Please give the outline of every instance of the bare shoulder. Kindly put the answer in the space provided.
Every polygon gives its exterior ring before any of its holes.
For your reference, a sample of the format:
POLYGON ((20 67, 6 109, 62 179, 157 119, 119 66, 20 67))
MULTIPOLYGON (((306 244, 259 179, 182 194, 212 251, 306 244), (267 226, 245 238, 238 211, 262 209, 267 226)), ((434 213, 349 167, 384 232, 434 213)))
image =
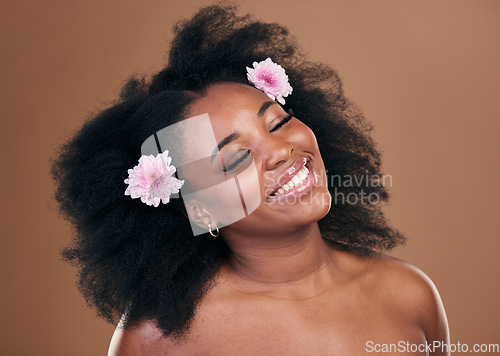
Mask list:
POLYGON ((410 302, 419 304, 427 302, 432 302, 435 298, 439 296, 436 287, 430 278, 418 268, 409 263, 396 258, 376 253, 369 257, 369 262, 370 267, 367 271, 372 281, 382 288, 392 292, 391 295, 395 298, 400 298, 407 303, 410 302))
POLYGON ((441 298, 436 287, 430 278, 418 268, 407 262, 385 255, 376 253, 367 258, 367 266, 365 280, 369 290, 375 298, 380 298, 381 303, 387 303, 391 309, 412 320, 422 329, 428 341, 432 340, 449 341, 448 323, 441 298))
POLYGON ((152 321, 143 321, 133 326, 133 327, 125 324, 123 317, 119 324, 118 324, 112 337, 108 351, 108 356, 130 356, 149 355, 156 354, 161 347, 164 351, 169 341, 163 337, 160 331, 152 321))

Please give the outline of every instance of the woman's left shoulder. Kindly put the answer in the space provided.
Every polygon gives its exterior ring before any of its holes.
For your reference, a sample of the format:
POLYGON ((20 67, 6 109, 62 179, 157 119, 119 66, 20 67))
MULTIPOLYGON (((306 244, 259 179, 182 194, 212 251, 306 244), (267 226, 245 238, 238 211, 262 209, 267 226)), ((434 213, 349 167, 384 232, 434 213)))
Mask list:
POLYGON ((428 340, 449 340, 449 333, 447 320, 443 304, 438 291, 434 283, 425 273, 415 266, 409 263, 393 257, 377 253, 373 253, 367 260, 367 266, 365 280, 374 296, 385 300, 389 303, 390 307, 415 321, 423 330, 428 340))
POLYGON ((422 307, 425 305, 432 306, 441 299, 436 287, 431 279, 425 273, 415 266, 409 263, 396 258, 378 253, 374 253, 368 257, 366 270, 367 278, 372 280, 377 285, 377 289, 388 292, 390 291, 393 298, 401 300, 405 304, 411 303, 416 304, 415 307, 422 307))

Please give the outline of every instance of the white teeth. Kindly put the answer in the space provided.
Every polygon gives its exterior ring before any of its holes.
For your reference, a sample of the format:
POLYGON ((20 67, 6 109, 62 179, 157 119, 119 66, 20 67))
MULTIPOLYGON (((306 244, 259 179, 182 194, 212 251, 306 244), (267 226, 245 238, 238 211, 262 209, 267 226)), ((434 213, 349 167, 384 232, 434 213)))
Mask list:
POLYGON ((285 184, 277 190, 279 191, 272 195, 277 195, 282 194, 297 186, 301 185, 309 175, 309 170, 304 166, 296 175, 285 184))
POLYGON ((292 180, 295 186, 299 184, 302 180, 299 176, 298 178, 298 175, 297 175, 293 177, 292 180))
POLYGON ((298 175, 302 181, 304 179, 308 176, 308 172, 309 172, 307 168, 305 167, 304 168, 306 169, 301 170, 298 174, 298 175))

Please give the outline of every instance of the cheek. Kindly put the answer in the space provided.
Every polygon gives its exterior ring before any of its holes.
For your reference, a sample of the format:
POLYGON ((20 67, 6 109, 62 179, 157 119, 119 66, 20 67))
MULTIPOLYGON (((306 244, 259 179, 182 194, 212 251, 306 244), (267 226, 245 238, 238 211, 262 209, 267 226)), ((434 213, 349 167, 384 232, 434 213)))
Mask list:
POLYGON ((300 148, 302 150, 312 153, 316 156, 319 156, 319 149, 316 138, 312 130, 308 126, 301 122, 302 121, 297 120, 295 124, 291 129, 291 139, 295 143, 296 147, 300 148))
POLYGON ((314 156, 315 160, 313 166, 317 174, 316 178, 317 178, 316 186, 319 188, 321 194, 325 195, 327 201, 331 198, 328 192, 327 179, 327 172, 324 165, 316 138, 313 132, 308 126, 303 123, 299 121, 294 131, 294 139, 296 143, 296 147, 300 148, 302 150, 309 152, 314 156))

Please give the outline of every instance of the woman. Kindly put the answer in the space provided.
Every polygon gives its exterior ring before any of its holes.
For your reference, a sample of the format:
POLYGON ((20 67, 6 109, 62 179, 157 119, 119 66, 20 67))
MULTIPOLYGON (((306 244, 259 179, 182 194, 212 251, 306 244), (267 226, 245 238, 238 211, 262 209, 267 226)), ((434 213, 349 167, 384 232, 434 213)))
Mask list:
MULTIPOLYGON (((325 355, 333 354, 354 355, 372 351, 386 351, 384 347, 449 343, 448 328, 443 306, 432 282, 414 266, 378 253, 401 244, 405 237, 388 225, 378 203, 390 197, 381 182, 380 155, 368 133, 371 128, 355 105, 345 98, 337 73, 328 66, 307 62, 284 27, 252 21, 248 16, 238 18, 233 8, 215 6, 201 9, 194 18, 177 25, 167 66, 149 81, 137 77, 124 85, 119 102, 90 120, 63 148, 53 166, 53 175, 58 184, 56 199, 78 233, 73 245, 62 252, 65 259, 79 267, 79 288, 86 299, 108 322, 119 323, 110 344, 109 355, 239 355, 272 354, 325 355), (278 89, 258 74, 276 74, 278 89), (347 184, 341 179, 368 179, 366 184, 347 184)), ((421 347, 416 351, 424 355, 428 350, 421 347)))

